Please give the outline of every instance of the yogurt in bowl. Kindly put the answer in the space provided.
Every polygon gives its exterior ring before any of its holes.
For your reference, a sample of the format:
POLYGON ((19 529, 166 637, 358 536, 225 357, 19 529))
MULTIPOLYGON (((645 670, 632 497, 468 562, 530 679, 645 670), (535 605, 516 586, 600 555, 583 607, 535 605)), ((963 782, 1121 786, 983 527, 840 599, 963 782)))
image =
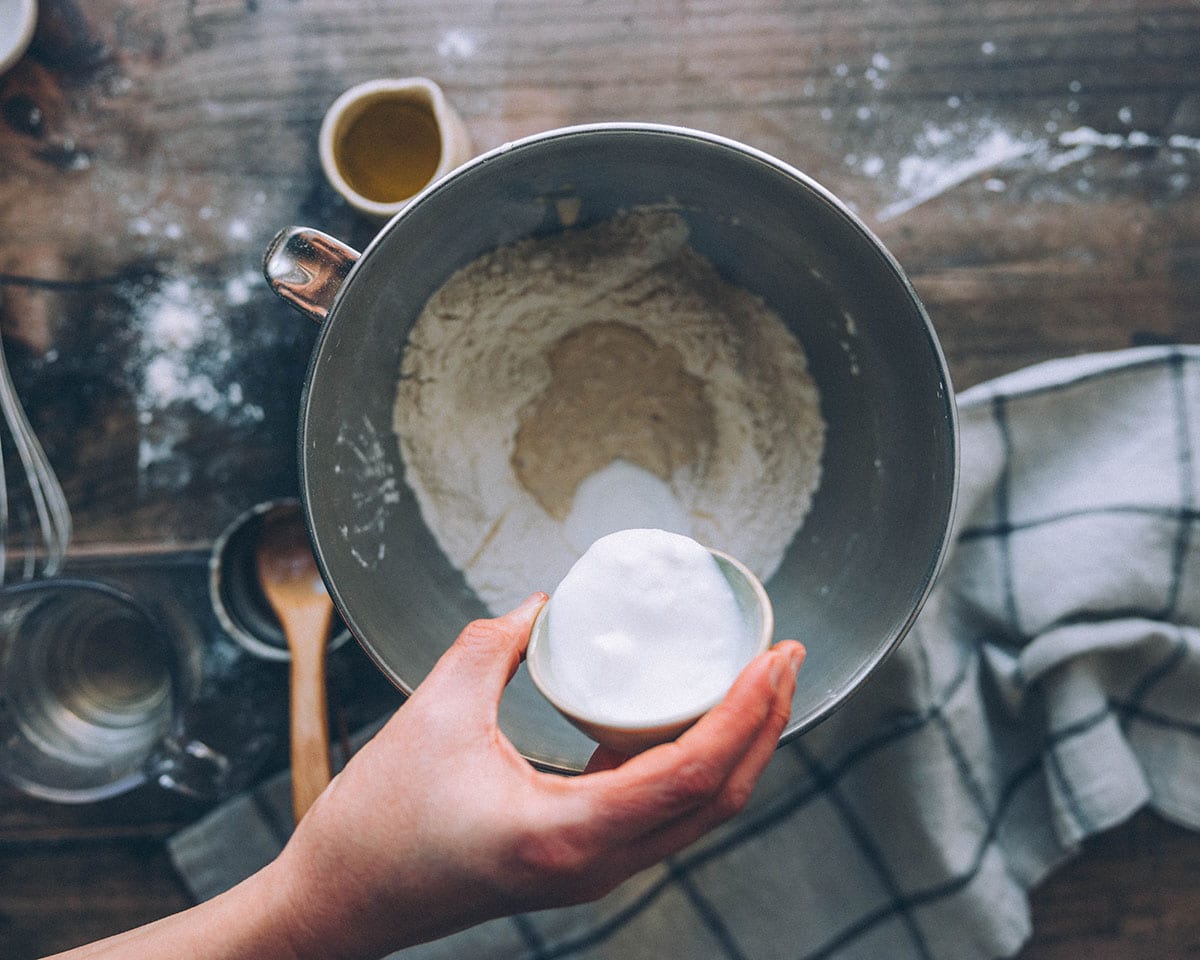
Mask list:
POLYGON ((557 710, 592 739, 619 752, 634 753, 675 737, 721 700, 745 664, 770 645, 774 625, 771 604, 759 580, 740 562, 682 535, 656 529, 627 529, 598 538, 566 575, 535 622, 526 656, 532 681, 557 710))

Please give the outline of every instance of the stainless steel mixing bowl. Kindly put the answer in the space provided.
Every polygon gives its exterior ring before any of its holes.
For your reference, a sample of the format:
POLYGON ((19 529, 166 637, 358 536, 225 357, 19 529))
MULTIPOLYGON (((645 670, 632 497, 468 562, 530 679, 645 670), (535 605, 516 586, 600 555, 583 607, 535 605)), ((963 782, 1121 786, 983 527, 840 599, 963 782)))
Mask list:
MULTIPOLYGON (((426 190, 384 228, 361 255, 319 232, 296 227, 281 232, 266 254, 265 274, 277 293, 323 323, 307 378, 300 423, 301 493, 320 565, 344 621, 384 672, 406 692, 416 687, 466 622, 488 612, 437 546, 404 480, 404 467, 389 425, 406 334, 431 294, 456 270, 490 249, 526 236, 561 229, 557 202, 579 200, 580 223, 594 222, 636 205, 671 203, 687 218, 693 244, 729 280, 762 296, 788 322, 806 348, 828 426, 822 479, 809 516, 767 587, 776 613, 776 636, 800 638, 809 647, 785 740, 810 728, 840 706, 903 638, 928 593, 946 547, 957 487, 956 411, 945 362, 930 322, 900 267, 868 229, 828 191, 786 164, 741 144, 697 131, 642 123, 565 128, 503 146, 478 158, 426 190)), ((539 695, 522 669, 501 702, 501 726, 522 754, 540 767, 581 771, 594 746, 539 695)))

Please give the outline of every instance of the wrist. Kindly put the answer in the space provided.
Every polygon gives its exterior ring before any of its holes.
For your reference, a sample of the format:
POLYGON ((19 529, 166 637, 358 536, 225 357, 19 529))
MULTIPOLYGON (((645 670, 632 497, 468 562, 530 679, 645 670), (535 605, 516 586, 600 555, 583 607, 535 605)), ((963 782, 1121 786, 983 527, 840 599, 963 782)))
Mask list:
MULTIPOLYGON (((316 956, 326 960, 373 960, 389 952, 386 942, 373 942, 380 934, 365 917, 365 900, 356 873, 335 857, 332 863, 323 844, 314 845, 312 829, 294 837, 276 859, 256 875, 270 891, 268 898, 274 914, 272 924, 279 938, 287 944, 286 960, 306 960, 316 956)), ((306 816, 304 827, 314 827, 308 821, 316 809, 306 816)))
POLYGON ((290 844, 276 859, 251 879, 262 883, 263 903, 269 905, 270 918, 268 922, 282 948, 280 960, 302 960, 318 956, 325 960, 359 960, 363 955, 355 947, 353 933, 346 920, 346 911, 339 902, 345 891, 345 877, 339 881, 317 876, 317 871, 305 857, 297 855, 294 844, 290 844))
POLYGON ((241 899, 254 904, 259 916, 258 923, 261 929, 269 932, 274 945, 270 955, 278 960, 300 960, 305 957, 324 956, 324 951, 314 951, 317 939, 307 923, 303 906, 303 894, 298 892, 295 878, 277 859, 244 882, 246 890, 238 892, 241 899))

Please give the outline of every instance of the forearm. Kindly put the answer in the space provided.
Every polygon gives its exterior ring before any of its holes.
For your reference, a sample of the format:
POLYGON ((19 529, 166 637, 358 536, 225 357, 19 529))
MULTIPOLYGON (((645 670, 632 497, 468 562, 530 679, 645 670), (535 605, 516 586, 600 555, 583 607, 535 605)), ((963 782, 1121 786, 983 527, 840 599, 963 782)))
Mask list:
POLYGON ((171 957, 192 960, 298 960, 296 919, 286 884, 277 874, 277 869, 273 864, 230 890, 206 902, 138 928, 56 955, 53 960, 150 960, 171 957))

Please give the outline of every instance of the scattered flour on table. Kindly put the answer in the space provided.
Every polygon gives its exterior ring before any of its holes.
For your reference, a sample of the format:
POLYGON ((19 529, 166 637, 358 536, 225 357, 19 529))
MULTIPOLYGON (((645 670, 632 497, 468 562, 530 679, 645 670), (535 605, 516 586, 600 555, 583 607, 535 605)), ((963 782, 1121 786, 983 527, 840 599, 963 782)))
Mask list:
POLYGON ((156 288, 134 292, 138 338, 130 356, 127 374, 134 390, 139 435, 138 452, 139 482, 147 487, 182 489, 191 481, 195 464, 183 451, 197 415, 234 425, 256 424, 264 419, 263 408, 247 400, 242 385, 234 375, 233 362, 239 345, 227 324, 226 310, 245 305, 262 282, 255 271, 247 271, 229 278, 220 289, 213 289, 188 276, 167 276, 156 288))
POLYGON ((759 297, 724 282, 710 263, 689 246, 686 221, 673 211, 646 208, 598 224, 499 248, 461 269, 430 299, 409 334, 397 390, 393 421, 409 480, 427 525, 445 553, 492 611, 508 610, 535 589, 552 591, 594 538, 633 525, 666 528, 737 556, 765 580, 774 572, 808 511, 819 480, 825 427, 802 347, 783 322, 759 297))

